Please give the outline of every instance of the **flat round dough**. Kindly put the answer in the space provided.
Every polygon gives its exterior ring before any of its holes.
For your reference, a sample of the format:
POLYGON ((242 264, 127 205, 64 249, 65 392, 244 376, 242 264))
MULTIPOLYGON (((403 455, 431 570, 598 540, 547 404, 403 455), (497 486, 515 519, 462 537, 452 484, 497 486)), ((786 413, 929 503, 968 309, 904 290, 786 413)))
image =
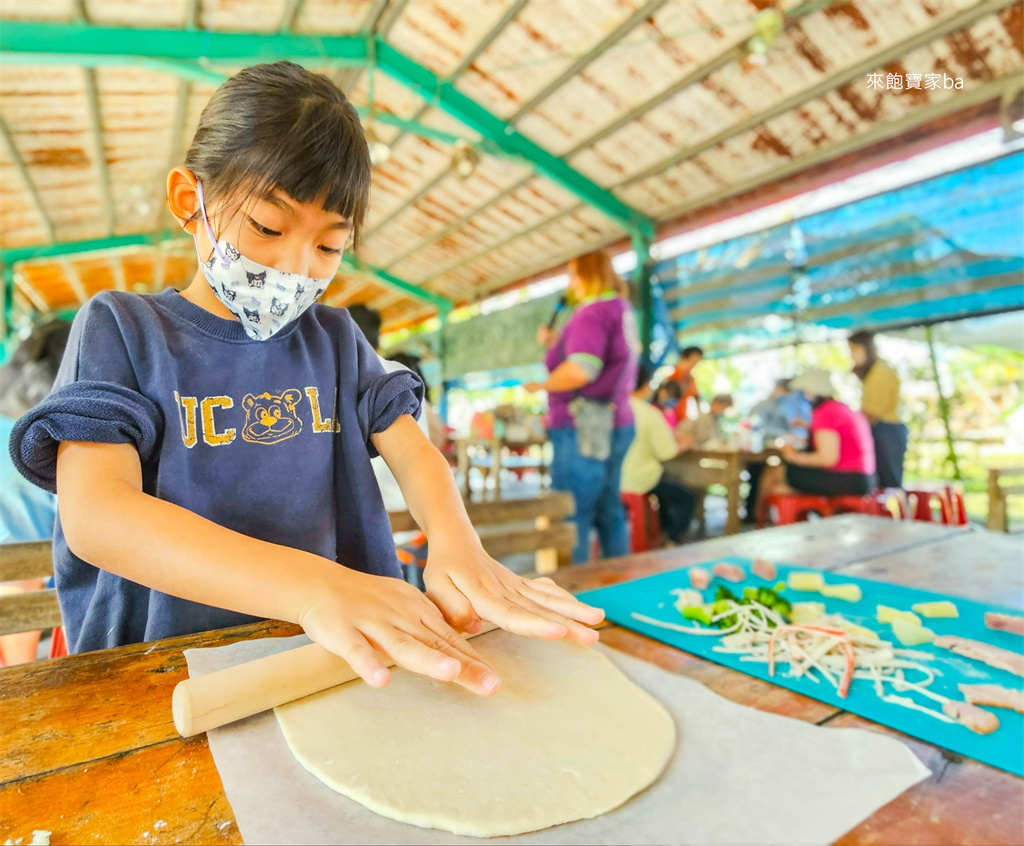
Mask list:
POLYGON ((502 688, 493 697, 480 697, 452 683, 439 682, 395 667, 384 689, 355 681, 274 709, 291 751, 304 767, 330 787, 385 817, 419 826, 479 837, 520 834, 609 812, 652 783, 663 770, 675 747, 676 730, 669 712, 596 650, 561 641, 541 641, 497 631, 473 640, 474 647, 502 675, 502 688))

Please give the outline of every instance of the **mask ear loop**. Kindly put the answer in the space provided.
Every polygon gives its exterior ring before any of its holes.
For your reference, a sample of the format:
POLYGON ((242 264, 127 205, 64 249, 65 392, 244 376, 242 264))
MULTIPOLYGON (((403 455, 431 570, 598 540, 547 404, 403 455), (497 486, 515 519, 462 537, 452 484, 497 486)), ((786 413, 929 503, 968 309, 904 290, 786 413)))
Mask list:
POLYGON ((213 245, 214 251, 220 258, 225 267, 229 266, 230 262, 221 250, 210 225, 205 207, 204 198, 201 182, 197 179, 196 184, 197 192, 200 204, 203 221, 206 232, 213 245))

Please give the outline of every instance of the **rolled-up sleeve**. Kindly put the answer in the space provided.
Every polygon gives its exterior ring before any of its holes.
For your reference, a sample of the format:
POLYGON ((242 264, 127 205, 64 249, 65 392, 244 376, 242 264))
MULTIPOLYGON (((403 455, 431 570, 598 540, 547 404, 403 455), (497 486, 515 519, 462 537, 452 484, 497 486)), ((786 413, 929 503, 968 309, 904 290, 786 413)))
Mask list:
POLYGON ((84 305, 74 320, 65 354, 53 390, 45 400, 19 419, 13 428, 9 446, 12 460, 20 473, 32 483, 52 493, 56 491, 56 456, 60 441, 78 441, 102 443, 129 443, 136 447, 143 462, 149 459, 157 448, 165 424, 159 406, 141 392, 125 341, 121 321, 129 318, 118 313, 112 299, 101 293, 84 305))
POLYGON ((425 392, 422 380, 410 370, 387 372, 376 353, 365 339, 357 332, 358 363, 357 414, 361 432, 371 459, 380 455, 371 441, 372 435, 385 431, 406 413, 418 420, 425 392))
POLYGON ((158 406, 138 392, 113 383, 84 381, 72 383, 51 393, 47 399, 20 418, 12 430, 10 448, 11 457, 19 472, 32 483, 52 493, 56 493, 56 463, 59 444, 63 441, 77 441, 114 444, 129 443, 136 448, 143 463, 149 459, 156 448, 162 428, 162 416, 158 406))

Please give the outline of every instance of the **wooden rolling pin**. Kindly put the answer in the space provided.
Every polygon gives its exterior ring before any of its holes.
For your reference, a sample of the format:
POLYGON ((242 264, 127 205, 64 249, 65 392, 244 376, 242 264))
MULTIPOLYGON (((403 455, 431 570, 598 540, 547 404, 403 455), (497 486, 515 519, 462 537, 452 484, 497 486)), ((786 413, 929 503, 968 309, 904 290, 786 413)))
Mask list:
MULTIPOLYGON (((172 699, 172 711, 175 727, 181 736, 188 737, 242 719, 283 704, 360 678, 345 660, 316 643, 313 643, 183 681, 176 685, 172 699)), ((485 622, 478 633, 465 635, 470 638, 493 631, 497 626, 485 622)), ((384 659, 389 667, 395 664, 384 659)))

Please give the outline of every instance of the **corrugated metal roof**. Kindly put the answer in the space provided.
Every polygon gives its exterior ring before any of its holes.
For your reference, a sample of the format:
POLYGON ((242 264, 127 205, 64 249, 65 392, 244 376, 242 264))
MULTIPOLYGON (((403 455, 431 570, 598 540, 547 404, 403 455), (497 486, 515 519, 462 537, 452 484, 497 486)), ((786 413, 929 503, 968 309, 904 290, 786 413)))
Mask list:
MULTIPOLYGON (((113 27, 327 35, 358 34, 372 26, 386 42, 635 210, 656 222, 666 221, 950 112, 995 97, 1020 78, 1024 59, 1024 3, 1007 0, 836 0, 586 0, 161 0, 3 0, 0 16, 7 21, 72 22, 80 8, 89 24, 113 27), (759 64, 748 48, 759 11, 773 6, 784 13, 785 27, 759 64), (871 89, 869 73, 897 74, 903 90, 871 89), (962 80, 961 88, 930 88, 922 81, 928 73, 962 80), (921 74, 921 88, 906 88, 906 74, 921 74)), ((370 212, 360 260, 457 303, 475 298, 624 236, 621 225, 524 160, 501 155, 469 127, 385 73, 323 66, 357 105, 481 144, 479 166, 462 181, 452 172, 453 145, 440 137, 376 123, 379 136, 394 146, 389 161, 375 169, 370 212)), ((162 206, 168 168, 180 162, 214 85, 143 67, 4 64, 0 82, 0 112, 11 142, 0 145, 0 248, 159 233, 171 223, 162 206)), ((96 256, 40 259, 19 264, 15 284, 20 307, 37 310, 69 306, 102 287, 185 285, 195 271, 188 243, 157 248, 138 245, 96 256)), ((435 308, 361 274, 344 272, 327 293, 328 303, 367 301, 382 309, 387 326, 425 317, 435 308)), ((229 73, 241 65, 211 59, 210 66, 229 73)))

